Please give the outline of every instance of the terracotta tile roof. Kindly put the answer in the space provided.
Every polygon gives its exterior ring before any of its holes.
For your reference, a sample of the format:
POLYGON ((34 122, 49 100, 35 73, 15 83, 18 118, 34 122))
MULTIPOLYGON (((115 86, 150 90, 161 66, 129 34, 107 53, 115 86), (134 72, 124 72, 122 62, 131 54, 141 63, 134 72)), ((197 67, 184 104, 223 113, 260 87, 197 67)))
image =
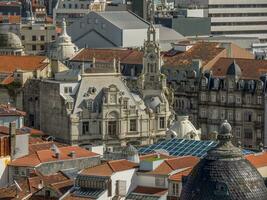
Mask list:
MULTIPOLYGON (((0 126, 0 134, 9 135, 9 127, 4 126, 0 126)), ((22 129, 16 129, 16 135, 29 134, 23 131, 20 130, 22 129)))
POLYGON ((101 176, 111 176, 113 173, 126 170, 132 169, 137 167, 138 165, 129 161, 125 160, 115 160, 113 161, 109 161, 97 166, 92 167, 85 169, 81 172, 82 175, 86 175, 101 176))
POLYGON ((192 63, 192 59, 201 59, 202 61, 202 65, 204 66, 213 59, 219 54, 225 50, 224 48, 221 48, 217 42, 198 42, 192 45, 194 46, 187 51, 185 52, 176 52, 175 54, 174 50, 170 50, 170 51, 165 53, 164 56, 164 66, 173 67, 187 67, 191 65, 192 63))
MULTIPOLYGON (((63 147, 59 148, 60 153, 60 157, 59 160, 65 160, 74 159, 69 155, 72 151, 76 153, 75 158, 79 158, 92 157, 98 156, 98 154, 89 151, 85 149, 78 146, 66 146, 68 147, 63 147)), ((58 160, 54 155, 54 153, 49 149, 45 150, 41 150, 36 152, 41 163, 49 162, 58 160)))
POLYGON ((35 153, 38 151, 42 150, 46 150, 51 148, 54 143, 57 147, 61 148, 60 147, 68 146, 65 144, 52 141, 44 141, 43 139, 39 138, 34 138, 30 137, 29 144, 29 152, 30 154, 35 153))
POLYGON ((131 192, 134 193, 145 194, 150 195, 161 196, 167 193, 168 191, 168 189, 164 188, 147 187, 142 186, 138 186, 131 192))
POLYGON ((17 15, 0 15, 0 23, 4 23, 17 24, 21 23, 21 16, 17 15))
POLYGON ((18 182, 18 183, 22 190, 18 192, 18 199, 16 196, 17 190, 15 184, 10 185, 12 186, 0 188, 0 199, 3 200, 15 200, 22 199, 27 196, 30 195, 30 190, 29 186, 26 180, 18 182))
MULTIPOLYGON (((36 174, 32 177, 28 177, 27 179, 22 179, 17 181, 19 185, 22 189, 22 191, 19 191, 19 196, 20 197, 16 198, 16 189, 15 185, 12 185, 4 188, 0 188, 0 199, 22 199, 27 196, 28 198, 36 192, 40 190, 40 184, 43 184, 44 187, 48 186, 49 187, 54 189, 58 192, 62 194, 64 194, 72 185, 73 187, 73 180, 71 180, 67 177, 61 172, 59 172, 49 176, 44 176, 40 174, 36 174)), ((30 199, 38 199, 35 195, 30 199)))
POLYGON ((263 167, 267 167, 267 152, 264 152, 255 154, 248 155, 247 154, 246 159, 253 165, 257 168, 263 167))
POLYGON ((0 81, 0 84, 5 85, 12 84, 10 83, 14 82, 15 79, 14 78, 13 74, 10 74, 6 76, 2 81, 1 83, 0 81))
POLYGON ((232 64, 235 59, 236 64, 238 64, 242 72, 242 79, 251 79, 255 80, 259 79, 260 75, 263 74, 267 73, 267 60, 260 60, 250 59, 238 58, 232 59, 234 58, 220 58, 211 68, 213 76, 216 77, 223 77, 226 75, 228 67, 232 64))
POLYGON ((113 62, 114 57, 115 58, 119 58, 121 63, 134 64, 142 64, 143 62, 143 52, 139 51, 140 50, 124 49, 101 49, 85 48, 80 51, 75 57, 70 60, 75 61, 88 61, 92 62, 93 58, 93 56, 96 60, 96 62, 100 62, 109 63, 113 62))
POLYGON ((9 163, 10 166, 16 166, 31 167, 35 167, 39 165, 41 163, 37 155, 36 154, 33 154, 26 156, 16 159, 9 163))
POLYGON ((0 56, 0 61, 1 59, 0 66, 0 73, 12 73, 16 71, 17 70, 29 71, 42 70, 49 64, 46 62, 47 58, 43 56, 10 56, 2 55, 4 56, 0 56))
POLYGON ((0 104, 0 116, 26 116, 26 112, 21 111, 15 108, 8 105, 2 104, 0 104))
POLYGON ((60 157, 58 158, 55 157, 53 152, 49 149, 41 150, 39 150, 34 153, 28 155, 24 157, 13 160, 9 165, 14 166, 26 166, 35 167, 40 164, 43 163, 61 160, 59 161, 81 158, 94 157, 99 155, 97 154, 89 151, 80 147, 76 146, 68 146, 66 147, 58 147, 60 152, 60 157), (76 154, 75 158, 70 157, 70 152, 74 151, 76 154))
POLYGON ((169 180, 174 181, 180 182, 182 181, 182 177, 184 176, 188 176, 192 170, 191 166, 190 168, 186 168, 185 170, 178 172, 174 174, 169 177, 169 180))
POLYGON ((190 167, 194 167, 199 161, 199 159, 198 157, 190 156, 186 156, 184 157, 180 157, 163 160, 165 161, 159 165, 155 170, 147 172, 146 174, 161 175, 167 175, 174 171, 175 170, 182 169, 190 167))

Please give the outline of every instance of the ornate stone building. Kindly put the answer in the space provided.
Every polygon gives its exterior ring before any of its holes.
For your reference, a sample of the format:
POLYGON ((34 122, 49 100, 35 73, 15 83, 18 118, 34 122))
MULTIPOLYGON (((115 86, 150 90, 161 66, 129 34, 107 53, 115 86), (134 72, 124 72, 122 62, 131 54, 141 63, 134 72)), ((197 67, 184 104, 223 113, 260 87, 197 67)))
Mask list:
POLYGON ((85 69, 83 64, 80 70, 74 69, 56 74, 55 80, 33 80, 28 89, 32 91, 30 88, 34 85, 39 89, 34 92, 25 92, 25 102, 29 99, 38 99, 26 109, 30 117, 37 120, 33 124, 45 132, 56 137, 59 140, 74 144, 100 144, 104 143, 108 146, 124 146, 128 143, 139 145, 150 144, 166 136, 166 129, 172 120, 171 115, 171 111, 166 93, 167 93, 166 82, 165 76, 160 72, 161 66, 161 57, 158 43, 155 37, 155 28, 151 24, 148 33, 148 39, 145 43, 143 63, 144 67, 140 77, 139 77, 137 90, 131 91, 127 86, 120 72, 120 60, 113 59, 113 63, 102 63, 95 60, 91 67, 85 69), (38 109, 38 113, 33 111, 38 109))
POLYGON ((221 120, 227 119, 232 124, 234 132, 234 139, 233 141, 236 145, 239 141, 246 148, 259 148, 264 141, 264 99, 266 88, 267 78, 264 73, 267 69, 267 62, 263 61, 258 61, 250 59, 232 59, 222 58, 214 65, 210 71, 203 74, 199 82, 198 107, 199 109, 197 118, 203 134, 206 133, 206 134, 214 131, 218 132, 221 120))

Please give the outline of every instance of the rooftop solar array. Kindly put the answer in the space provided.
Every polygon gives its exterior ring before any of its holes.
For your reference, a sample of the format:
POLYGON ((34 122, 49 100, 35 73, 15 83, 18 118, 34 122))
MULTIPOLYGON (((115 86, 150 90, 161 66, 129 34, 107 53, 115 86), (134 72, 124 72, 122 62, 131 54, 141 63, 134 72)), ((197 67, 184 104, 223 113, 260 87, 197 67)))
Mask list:
MULTIPOLYGON (((218 143, 214 141, 200 141, 181 139, 173 138, 169 140, 165 140, 148 146, 142 147, 138 150, 140 154, 146 154, 154 152, 161 149, 166 151, 170 154, 168 155, 177 156, 187 156, 189 155, 199 157, 204 157, 207 153, 207 151, 216 146, 218 143)), ((243 154, 245 154, 245 155, 254 153, 254 152, 247 150, 243 150, 243 154)))

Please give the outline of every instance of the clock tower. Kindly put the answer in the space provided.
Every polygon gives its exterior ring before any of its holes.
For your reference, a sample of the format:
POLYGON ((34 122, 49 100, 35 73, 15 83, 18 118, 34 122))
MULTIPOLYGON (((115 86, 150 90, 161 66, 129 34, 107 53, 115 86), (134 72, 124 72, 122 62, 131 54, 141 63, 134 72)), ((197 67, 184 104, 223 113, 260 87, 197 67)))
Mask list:
POLYGON ((156 30, 153 24, 151 22, 147 32, 147 41, 145 41, 144 46, 143 68, 142 74, 141 74, 139 82, 139 87, 140 91, 142 94, 147 93, 156 94, 160 94, 162 90, 166 87, 166 80, 165 76, 161 73, 162 59, 160 53, 160 49, 159 44, 156 40, 156 30))

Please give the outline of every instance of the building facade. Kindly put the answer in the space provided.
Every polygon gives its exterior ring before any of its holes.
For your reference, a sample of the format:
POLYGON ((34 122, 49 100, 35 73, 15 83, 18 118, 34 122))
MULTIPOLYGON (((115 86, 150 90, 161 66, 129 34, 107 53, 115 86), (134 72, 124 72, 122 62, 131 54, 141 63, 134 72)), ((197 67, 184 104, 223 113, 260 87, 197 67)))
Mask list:
POLYGON ((106 4, 106 0, 83 0, 77 1, 71 0, 73 1, 66 0, 62 0, 64 1, 58 1, 53 10, 53 16, 54 24, 62 23, 60 22, 62 21, 64 17, 67 21, 67 26, 71 24, 76 20, 83 17, 91 11, 105 11, 106 4))
POLYGON ((267 12, 267 2, 264 0, 257 0, 253 1, 253 3, 248 0, 234 0, 236 1, 228 0, 198 0, 192 1, 178 0, 176 4, 180 7, 185 7, 191 10, 196 10, 194 11, 203 10, 207 11, 202 17, 211 17, 211 34, 216 35, 238 36, 245 37, 243 36, 258 37, 262 42, 266 42, 267 36, 266 14, 267 12))
POLYGON ((52 24, 40 23, 41 24, 33 23, 28 23, 26 24, 22 24, 21 27, 21 40, 24 47, 25 51, 26 54, 37 55, 44 55, 47 51, 49 45, 56 40, 57 35, 56 32, 56 26, 52 24))
POLYGON ((133 143, 137 145, 143 145, 152 143, 165 136, 167 127, 171 121, 171 108, 169 102, 165 76, 160 71, 162 63, 162 59, 160 54, 159 45, 156 40, 154 25, 151 25, 148 31, 148 39, 145 43, 145 47, 143 61, 143 69, 138 81, 138 85, 135 91, 131 91, 127 86, 125 81, 122 77, 120 69, 120 61, 113 58, 113 63, 103 63, 95 61, 91 67, 85 69, 83 64, 79 69, 75 69, 57 74, 55 80, 32 80, 36 83, 29 84, 29 88, 26 88, 25 95, 26 104, 25 109, 29 115, 28 122, 32 119, 36 119, 33 124, 48 133, 63 141, 74 144, 104 143, 108 146, 124 146, 128 143, 133 143), (28 99, 37 99, 36 103, 27 104, 28 99), (35 93, 30 89, 34 84, 38 88, 35 93))

